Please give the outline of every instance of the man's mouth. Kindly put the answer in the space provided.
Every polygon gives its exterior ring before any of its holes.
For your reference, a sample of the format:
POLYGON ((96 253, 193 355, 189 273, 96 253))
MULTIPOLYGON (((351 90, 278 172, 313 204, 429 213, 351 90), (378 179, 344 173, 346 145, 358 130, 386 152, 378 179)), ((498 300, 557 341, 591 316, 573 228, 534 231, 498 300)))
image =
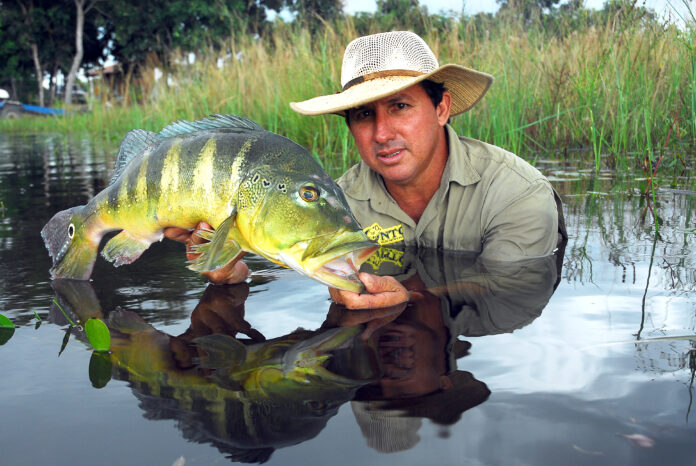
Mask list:
POLYGON ((399 149, 395 150, 392 150, 388 152, 385 152, 377 153, 377 157, 380 159, 385 160, 390 160, 395 158, 401 154, 402 154, 403 150, 404 149, 399 149))

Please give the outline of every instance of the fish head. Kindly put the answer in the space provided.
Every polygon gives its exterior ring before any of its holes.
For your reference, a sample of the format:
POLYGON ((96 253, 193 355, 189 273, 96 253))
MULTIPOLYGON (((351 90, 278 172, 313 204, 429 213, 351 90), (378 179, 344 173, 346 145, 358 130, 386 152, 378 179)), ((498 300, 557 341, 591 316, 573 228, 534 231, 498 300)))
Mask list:
POLYGON ((303 164, 275 167, 264 167, 263 173, 255 172, 249 176, 258 182, 247 184, 266 185, 262 196, 257 196, 258 201, 253 209, 246 208, 250 196, 241 189, 237 226, 248 241, 261 255, 294 269, 303 274, 332 287, 358 292, 364 288, 357 276, 358 267, 380 246, 368 238, 353 215, 342 190, 314 159, 307 153, 303 164))
POLYGON ((40 232, 52 261, 51 273, 53 278, 69 278, 83 280, 88 279, 91 274, 99 240, 94 227, 88 229, 82 212, 84 207, 78 206, 56 213, 40 232))
MULTIPOLYGON (((361 338, 362 327, 341 327, 316 331, 299 330, 286 336, 249 346, 243 364, 226 366, 215 371, 216 382, 229 386, 230 379, 239 383, 249 397, 257 399, 263 398, 282 399, 316 399, 325 400, 345 397, 347 392, 378 380, 382 373, 375 345, 361 338)), ((208 337, 204 337, 195 341, 204 352, 210 354, 206 346, 208 337)))

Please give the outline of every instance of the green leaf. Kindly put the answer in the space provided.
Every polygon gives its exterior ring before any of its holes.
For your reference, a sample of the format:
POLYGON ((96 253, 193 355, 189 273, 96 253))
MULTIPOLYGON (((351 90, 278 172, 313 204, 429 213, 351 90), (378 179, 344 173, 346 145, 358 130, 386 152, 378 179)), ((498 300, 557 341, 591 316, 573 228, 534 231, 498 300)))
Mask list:
POLYGON ((0 328, 14 329, 16 327, 15 326, 10 319, 5 316, 1 314, 0 315, 0 328))
POLYGON ((110 347, 110 334, 109 330, 102 320, 91 318, 87 320, 85 327, 85 331, 88 339, 95 351, 108 351, 110 347))
POLYGON ((94 351, 90 359, 89 366, 89 377, 93 387, 96 388, 103 388, 110 381, 112 372, 112 363, 109 355, 102 352, 94 351))
POLYGON ((12 328, 0 328, 0 346, 5 344, 13 335, 16 329, 12 328))
POLYGON ((59 357, 65 349, 69 341, 71 330, 72 332, 72 326, 68 326, 68 327, 65 332, 62 342, 61 347, 58 354, 59 357))

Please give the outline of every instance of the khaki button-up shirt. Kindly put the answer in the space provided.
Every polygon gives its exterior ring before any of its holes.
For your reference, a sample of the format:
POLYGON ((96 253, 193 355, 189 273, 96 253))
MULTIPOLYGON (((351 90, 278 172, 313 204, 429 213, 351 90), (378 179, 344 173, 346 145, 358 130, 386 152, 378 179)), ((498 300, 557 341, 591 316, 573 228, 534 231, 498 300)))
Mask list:
POLYGON ((337 181, 345 193, 351 209, 369 237, 383 245, 390 244, 475 252, 488 259, 509 260, 547 255, 553 252, 559 240, 559 217, 553 189, 547 179, 536 169, 519 157, 498 147, 474 139, 459 137, 451 126, 447 125, 449 156, 439 187, 427 206, 418 223, 402 211, 386 189, 383 179, 363 162, 352 167, 337 181))

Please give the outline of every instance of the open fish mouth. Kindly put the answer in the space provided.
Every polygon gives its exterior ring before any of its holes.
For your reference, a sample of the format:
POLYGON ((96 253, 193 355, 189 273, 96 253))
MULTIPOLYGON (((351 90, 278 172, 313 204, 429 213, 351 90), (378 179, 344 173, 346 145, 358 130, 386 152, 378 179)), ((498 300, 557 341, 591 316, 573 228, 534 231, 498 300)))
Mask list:
POLYGON ((331 287, 356 292, 364 292, 364 287, 358 276, 359 267, 369 256, 379 248, 379 244, 368 239, 362 231, 346 231, 336 235, 328 235, 315 238, 306 243, 298 244, 285 254, 281 255, 284 263, 301 273, 331 287), (290 256, 297 254, 301 248, 301 260, 294 259, 290 256))
POLYGON ((356 292, 360 292, 364 291, 364 287, 358 276, 358 271, 361 264, 374 252, 380 247, 373 242, 361 242, 353 245, 354 249, 330 259, 314 272, 314 278, 332 287, 356 292))

